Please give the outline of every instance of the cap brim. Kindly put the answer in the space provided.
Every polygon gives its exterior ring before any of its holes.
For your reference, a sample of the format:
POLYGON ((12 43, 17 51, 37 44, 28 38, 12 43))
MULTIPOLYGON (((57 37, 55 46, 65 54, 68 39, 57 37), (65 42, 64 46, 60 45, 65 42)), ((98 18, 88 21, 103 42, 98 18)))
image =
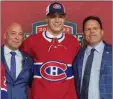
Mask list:
POLYGON ((49 16, 57 14, 62 15, 64 15, 65 17, 66 13, 59 13, 55 12, 57 13, 49 13, 45 16, 49 16))

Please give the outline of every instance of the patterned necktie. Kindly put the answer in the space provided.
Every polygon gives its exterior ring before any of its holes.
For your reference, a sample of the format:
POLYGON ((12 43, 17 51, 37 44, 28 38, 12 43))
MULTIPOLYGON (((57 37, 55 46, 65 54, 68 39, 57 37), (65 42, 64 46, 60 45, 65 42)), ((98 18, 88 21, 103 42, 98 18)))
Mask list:
POLYGON ((86 66, 85 67, 83 79, 82 83, 81 92, 80 99, 88 99, 88 92, 89 86, 90 76, 92 65, 94 54, 95 49, 91 49, 91 52, 87 59, 86 66))
POLYGON ((16 77, 16 59, 15 58, 16 52, 10 52, 11 56, 12 54, 11 59, 11 66, 10 71, 12 76, 15 81, 16 77))

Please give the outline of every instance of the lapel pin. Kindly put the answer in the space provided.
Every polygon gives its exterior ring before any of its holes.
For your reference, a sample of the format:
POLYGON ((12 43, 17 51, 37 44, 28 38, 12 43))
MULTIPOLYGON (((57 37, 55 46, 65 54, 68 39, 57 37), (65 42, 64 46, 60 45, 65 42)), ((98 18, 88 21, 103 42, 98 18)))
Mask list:
POLYGON ((108 54, 109 54, 109 52, 105 52, 108 54))

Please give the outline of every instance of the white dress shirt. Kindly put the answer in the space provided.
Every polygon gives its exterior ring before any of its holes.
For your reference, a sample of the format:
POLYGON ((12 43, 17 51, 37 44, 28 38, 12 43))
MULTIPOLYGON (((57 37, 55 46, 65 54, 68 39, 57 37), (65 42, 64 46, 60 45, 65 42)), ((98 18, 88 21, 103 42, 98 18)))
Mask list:
MULTIPOLYGON (((15 59, 16 57, 16 78, 17 78, 22 69, 22 58, 23 60, 21 52, 18 50, 14 50, 15 53, 16 51, 15 59)), ((10 52, 13 51, 6 46, 4 46, 4 54, 6 61, 7 64, 10 71, 11 65, 11 56, 10 52)))
MULTIPOLYGON (((94 47, 96 51, 94 53, 94 58, 93 59, 91 72, 90 77, 89 86, 88 95, 88 99, 100 99, 99 86, 99 84, 100 70, 102 58, 104 47, 104 43, 101 41, 98 45, 94 47)), ((85 54, 83 62, 82 76, 81 83, 81 87, 82 85, 83 75, 84 73, 86 62, 92 48, 91 46, 87 46, 85 53, 85 54)))

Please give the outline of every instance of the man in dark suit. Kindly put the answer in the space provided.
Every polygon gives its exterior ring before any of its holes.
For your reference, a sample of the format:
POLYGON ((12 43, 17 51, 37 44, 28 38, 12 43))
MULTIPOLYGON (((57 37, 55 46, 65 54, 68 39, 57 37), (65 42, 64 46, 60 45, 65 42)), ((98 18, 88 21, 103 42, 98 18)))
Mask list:
MULTIPOLYGON (((19 50, 20 45, 22 44, 24 35, 23 32, 21 25, 17 23, 12 23, 7 29, 5 35, 4 33, 5 44, 2 46, 1 51, 1 62, 3 67, 5 67, 5 79, 4 81, 0 81, 4 83, 7 95, 8 98, 6 99, 27 99, 27 85, 31 83, 32 75, 32 70, 33 62, 31 58, 26 54, 19 50)), ((1 95, 3 99, 4 99, 2 95, 1 95)), ((1 90, 2 92, 2 87, 1 90)))
POLYGON ((108 44, 104 41, 102 39, 104 33, 101 20, 98 17, 94 16, 88 16, 88 17, 84 19, 83 24, 84 40, 85 38, 86 43, 85 47, 81 48, 78 54, 75 58, 73 62, 73 66, 75 78, 76 79, 75 81, 78 94, 79 98, 80 99, 112 99, 112 46, 108 44))

